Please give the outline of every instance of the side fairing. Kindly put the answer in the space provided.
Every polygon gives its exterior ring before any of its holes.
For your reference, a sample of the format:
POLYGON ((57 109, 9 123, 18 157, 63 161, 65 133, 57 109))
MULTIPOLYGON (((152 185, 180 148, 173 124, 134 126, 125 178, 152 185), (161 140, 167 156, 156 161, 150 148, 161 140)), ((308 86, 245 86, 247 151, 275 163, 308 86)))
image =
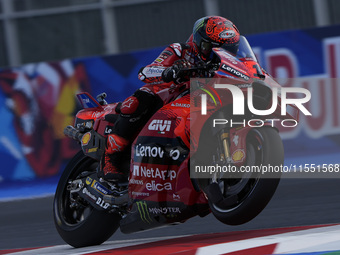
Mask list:
POLYGON ((180 202, 189 205, 197 203, 200 193, 195 191, 193 187, 189 176, 188 163, 189 149, 178 135, 176 131, 180 125, 182 116, 188 114, 189 110, 188 106, 183 104, 178 104, 174 101, 160 109, 148 122, 142 130, 132 145, 132 158, 130 170, 130 182, 129 190, 131 198, 135 200, 168 201, 180 202))

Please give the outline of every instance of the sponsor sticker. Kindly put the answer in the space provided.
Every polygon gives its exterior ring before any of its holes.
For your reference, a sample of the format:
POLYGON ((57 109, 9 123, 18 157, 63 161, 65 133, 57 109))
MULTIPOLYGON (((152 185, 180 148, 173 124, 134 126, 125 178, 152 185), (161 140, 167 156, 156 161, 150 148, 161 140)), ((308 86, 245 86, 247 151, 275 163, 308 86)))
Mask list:
POLYGON ((88 188, 84 188, 83 190, 83 194, 85 194, 94 201, 98 200, 97 199, 97 197, 91 193, 91 192, 86 189, 88 188))
POLYGON ((81 142, 83 146, 87 145, 89 142, 91 138, 91 133, 89 132, 87 133, 85 133, 82 138, 81 142))
POLYGON ((181 198, 179 197, 181 196, 174 193, 173 195, 173 199, 177 201, 180 201, 181 198))
POLYGON ((99 192, 100 193, 104 195, 105 195, 109 194, 109 190, 105 187, 99 183, 95 180, 94 180, 91 186, 93 188, 99 192))
POLYGON ((245 152, 241 149, 239 149, 235 151, 232 156, 232 160, 235 162, 239 162, 243 161, 243 160, 245 157, 245 152))
POLYGON ((225 64, 222 64, 221 69, 230 73, 247 81, 251 78, 250 77, 235 69, 225 64))
POLYGON ((83 98, 81 99, 84 105, 85 104, 86 104, 90 102, 89 98, 83 98))
POLYGON ((219 35, 220 38, 225 39, 236 37, 234 36, 236 35, 235 31, 231 30, 224 30, 226 31, 222 31, 219 35))
POLYGON ((156 179, 160 179, 165 181, 168 177, 170 181, 175 180, 177 176, 177 172, 174 170, 167 170, 169 169, 164 170, 160 170, 160 169, 156 167, 156 168, 151 167, 151 168, 144 167, 142 166, 134 165, 133 171, 133 175, 139 177, 144 177, 156 179))
POLYGON ((113 130, 113 126, 106 126, 104 133, 106 135, 111 134, 113 130))
POLYGON ((132 191, 132 196, 139 196, 148 197, 150 194, 146 192, 140 192, 132 191))
POLYGON ((160 63, 161 63, 165 60, 170 56, 174 54, 173 53, 167 50, 163 51, 160 55, 155 61, 155 62, 160 63))
POLYGON ((144 181, 142 180, 134 179, 130 179, 129 182, 129 184, 142 185, 144 185, 144 181))
POLYGON ((136 156, 139 157, 151 157, 158 158, 156 157, 163 158, 164 154, 164 150, 161 147, 157 146, 147 146, 140 144, 136 146, 136 156))
POLYGON ((98 198, 96 202, 96 204, 100 206, 101 208, 106 209, 110 206, 110 204, 106 202, 104 202, 104 200, 99 197, 98 198))
POLYGON ((160 132, 158 133, 165 134, 166 131, 170 131, 171 125, 171 121, 169 120, 152 120, 148 127, 149 130, 159 131, 160 132))
POLYGON ((147 203, 144 201, 138 201, 137 203, 136 201, 137 208, 141 218, 143 222, 150 224, 153 221, 151 217, 150 216, 148 209, 147 203))
POLYGON ((162 73, 165 69, 165 67, 153 66, 148 67, 144 68, 143 73, 147 78, 150 77, 159 77, 163 74, 162 73))
POLYGON ((236 146, 237 146, 239 142, 238 143, 239 137, 238 135, 235 135, 233 139, 233 141, 235 145, 236 146))
POLYGON ((176 103, 172 103, 171 106, 178 107, 186 108, 190 108, 190 104, 176 103))
POLYGON ((87 177, 85 182, 86 182, 87 185, 90 185, 91 184, 93 179, 89 177, 87 177))
MULTIPOLYGON (((165 155, 164 154, 165 152, 162 147, 154 145, 152 146, 145 145, 139 144, 137 146, 136 144, 135 151, 136 157, 140 157, 157 158, 163 159, 165 155)), ((173 160, 178 160, 181 154, 179 150, 180 149, 171 149, 168 156, 173 160)))
POLYGON ((98 149, 98 147, 94 147, 94 148, 87 149, 86 153, 87 152, 88 153, 92 153, 97 151, 98 149))
POLYGON ((149 191, 155 191, 160 192, 166 190, 164 191, 168 191, 172 190, 172 184, 170 182, 160 183, 156 183, 156 181, 154 180, 150 181, 152 182, 146 183, 146 189, 149 191))
POLYGON ((150 212, 154 214, 167 214, 176 213, 180 214, 181 212, 179 207, 150 207, 149 209, 149 213, 150 212))

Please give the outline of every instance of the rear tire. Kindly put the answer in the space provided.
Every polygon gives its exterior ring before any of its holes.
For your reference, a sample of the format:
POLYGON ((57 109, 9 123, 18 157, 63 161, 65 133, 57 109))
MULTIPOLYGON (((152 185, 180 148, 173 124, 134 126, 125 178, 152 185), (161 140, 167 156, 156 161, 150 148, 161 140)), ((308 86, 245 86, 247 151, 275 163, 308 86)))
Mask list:
POLYGON ((94 172, 98 163, 98 162, 84 155, 82 151, 79 151, 67 165, 59 181, 54 198, 53 211, 55 225, 59 234, 65 242, 76 248, 86 246, 99 245, 105 241, 118 229, 120 220, 121 219, 120 215, 97 210, 84 200, 80 199, 81 203, 80 206, 74 207, 71 206, 70 193, 67 189, 69 181, 76 179, 79 174, 85 171, 94 172))
MULTIPOLYGON (((237 198, 237 202, 227 208, 222 208, 209 200, 210 209, 216 218, 223 223, 230 225, 239 225, 248 222, 257 216, 268 204, 275 192, 280 180, 281 175, 281 171, 270 176, 270 178, 263 178, 263 175, 249 174, 245 178, 230 180, 220 179, 218 183, 224 199, 233 196, 237 198), (229 187, 228 191, 223 187, 229 187)), ((264 165, 279 166, 283 165, 284 159, 284 150, 282 141, 276 129, 269 127, 262 127, 250 131, 247 137, 247 156, 246 165, 264 165)))

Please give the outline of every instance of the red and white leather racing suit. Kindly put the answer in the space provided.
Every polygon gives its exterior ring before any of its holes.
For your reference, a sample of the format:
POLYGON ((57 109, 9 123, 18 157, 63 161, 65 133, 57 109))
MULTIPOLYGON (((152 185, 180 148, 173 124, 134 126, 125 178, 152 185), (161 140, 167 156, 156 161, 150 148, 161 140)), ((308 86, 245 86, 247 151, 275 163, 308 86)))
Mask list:
POLYGON ((146 124, 149 119, 157 110, 163 106, 164 102, 156 93, 162 90, 168 88, 177 81, 164 82, 164 74, 168 68, 180 61, 184 61, 194 65, 199 61, 197 47, 190 39, 187 43, 174 43, 165 48, 157 58, 150 64, 140 69, 138 76, 140 80, 146 83, 131 96, 124 100, 117 110, 120 114, 115 124, 111 134, 108 135, 107 142, 107 148, 103 158, 101 167, 107 179, 117 179, 117 170, 122 175, 127 174, 127 169, 122 169, 114 163, 119 161, 114 158, 119 157, 119 153, 129 146, 136 135, 138 130, 146 124), (109 177, 111 173, 115 176, 109 177))

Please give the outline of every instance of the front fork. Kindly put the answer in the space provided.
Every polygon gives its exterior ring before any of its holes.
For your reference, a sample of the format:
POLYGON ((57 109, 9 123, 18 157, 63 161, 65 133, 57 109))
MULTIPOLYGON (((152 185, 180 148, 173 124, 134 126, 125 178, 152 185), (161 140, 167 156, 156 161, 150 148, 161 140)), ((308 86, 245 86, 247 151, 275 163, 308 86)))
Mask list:
POLYGON ((231 161, 230 155, 229 140, 229 132, 225 130, 222 130, 222 132, 220 136, 220 138, 222 142, 223 148, 221 156, 223 156, 226 163, 230 163, 231 161))
MULTIPOLYGON (((227 129, 222 129, 220 132, 219 138, 221 142, 220 144, 219 142, 219 160, 218 160, 220 164, 224 165, 232 163, 231 157, 230 154, 229 137, 229 133, 227 129)), ((217 183, 218 175, 217 171, 216 170, 212 176, 212 182, 213 182, 217 183)))

